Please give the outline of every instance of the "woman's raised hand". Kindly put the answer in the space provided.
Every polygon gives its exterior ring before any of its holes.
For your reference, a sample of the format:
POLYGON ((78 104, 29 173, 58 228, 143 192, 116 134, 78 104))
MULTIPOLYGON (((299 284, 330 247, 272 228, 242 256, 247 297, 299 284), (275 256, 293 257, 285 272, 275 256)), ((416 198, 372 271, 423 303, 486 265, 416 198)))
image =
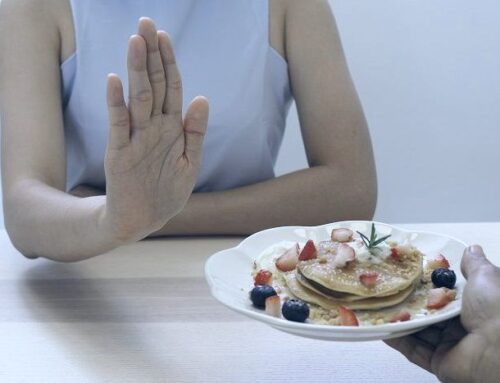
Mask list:
POLYGON ((208 101, 203 97, 196 97, 189 106, 184 119, 182 111, 182 84, 171 41, 166 33, 157 31, 152 19, 140 18, 138 34, 129 39, 128 54, 129 102, 125 103, 122 84, 118 76, 112 74, 108 76, 107 95, 109 118, 109 137, 105 163, 106 181, 106 209, 102 218, 117 240, 125 242, 140 239, 159 229, 183 208, 192 192, 200 165, 202 144, 208 120, 208 101))

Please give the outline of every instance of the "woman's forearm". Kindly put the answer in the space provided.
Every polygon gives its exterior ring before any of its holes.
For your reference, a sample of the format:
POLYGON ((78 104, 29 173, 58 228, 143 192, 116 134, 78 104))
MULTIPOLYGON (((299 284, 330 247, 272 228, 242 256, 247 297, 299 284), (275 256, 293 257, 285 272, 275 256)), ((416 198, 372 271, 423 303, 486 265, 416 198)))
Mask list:
POLYGON ((42 257, 58 261, 67 262, 82 260, 108 251, 121 244, 115 237, 103 218, 106 196, 98 196, 86 198, 77 198, 37 181, 25 181, 12 190, 5 192, 4 199, 6 228, 15 247, 26 256, 31 258, 42 257))
POLYGON ((227 234, 231 235, 248 234, 270 227, 286 225, 316 225, 346 219, 370 219, 374 212, 376 201, 376 179, 372 169, 366 169, 366 176, 362 177, 343 174, 326 166, 317 166, 260 183, 231 190, 219 192, 193 194, 184 209, 161 230, 152 235, 180 235, 227 234))

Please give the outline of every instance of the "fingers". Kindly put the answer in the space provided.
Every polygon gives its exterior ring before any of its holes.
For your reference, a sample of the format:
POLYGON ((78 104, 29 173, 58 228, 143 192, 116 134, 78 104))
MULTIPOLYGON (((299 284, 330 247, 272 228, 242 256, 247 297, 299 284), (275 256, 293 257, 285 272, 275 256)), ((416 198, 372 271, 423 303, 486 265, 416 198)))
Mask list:
POLYGON ((405 337, 385 340, 384 342, 401 353, 411 362, 432 373, 431 366, 432 359, 435 349, 430 345, 422 340, 410 335, 405 337))
POLYGON ((159 31, 158 34, 159 47, 162 60, 165 68, 166 78, 166 95, 163 106, 163 113, 178 116, 181 118, 182 114, 182 101, 183 97, 182 90, 182 82, 179 70, 177 66, 173 46, 167 33, 163 31, 159 31))
POLYGON ((184 121, 185 150, 185 154, 189 161, 198 164, 201 162, 201 153, 203 141, 207 126, 209 111, 209 107, 207 99, 201 96, 197 96, 191 103, 188 108, 184 121))
POLYGON ((149 126, 153 103, 153 96, 147 68, 147 50, 146 43, 143 37, 134 34, 129 40, 128 63, 129 89, 129 106, 132 129, 136 129, 140 130, 149 126))
POLYGON ((440 322, 416 333, 412 336, 419 339, 434 347, 441 347, 445 344, 451 344, 453 345, 460 341, 467 333, 460 321, 460 317, 456 317, 447 321, 440 322))
POLYGON ((431 326, 413 335, 415 338, 419 339, 432 346, 436 347, 441 341, 443 334, 443 330, 444 329, 433 326, 431 326))
POLYGON ((109 131, 108 148, 117 150, 129 144, 130 140, 130 129, 129 112, 126 106, 123 93, 123 86, 119 77, 115 74, 109 74, 107 81, 107 98, 109 121, 109 131))
POLYGON ((158 115, 162 113, 163 104, 165 99, 166 89, 166 81, 165 70, 160 53, 157 32, 154 22, 148 18, 141 18, 139 22, 139 35, 145 40, 147 51, 147 70, 152 90, 153 96, 152 115, 158 115))
POLYGON ((463 275, 468 279, 475 274, 483 267, 493 266, 489 260, 487 259, 481 246, 477 245, 472 245, 467 248, 464 253, 461 263, 461 267, 463 275))

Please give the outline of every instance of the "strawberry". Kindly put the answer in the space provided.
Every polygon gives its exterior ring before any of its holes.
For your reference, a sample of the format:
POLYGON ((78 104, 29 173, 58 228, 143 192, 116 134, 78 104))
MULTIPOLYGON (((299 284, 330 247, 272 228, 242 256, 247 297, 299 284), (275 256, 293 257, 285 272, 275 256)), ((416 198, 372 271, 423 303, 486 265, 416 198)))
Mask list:
POLYGON ((359 323, 356 316, 354 312, 348 308, 343 306, 338 306, 338 309, 340 317, 340 325, 343 326, 359 326, 359 323))
POLYGON ((331 233, 331 237, 332 241, 337 242, 342 242, 340 243, 346 242, 350 242, 352 239, 354 234, 352 230, 344 228, 341 228, 337 229, 333 229, 331 233))
POLYGON ((447 269, 451 266, 450 265, 449 261, 441 254, 439 254, 436 258, 432 259, 427 262, 427 268, 431 269, 432 270, 439 268, 443 268, 447 269))
POLYGON ((359 277, 360 280, 363 285, 368 288, 372 288, 376 285, 378 277, 378 273, 374 272, 363 272, 359 277))
POLYGON ((278 295, 274 295, 269 297, 265 300, 265 312, 269 315, 280 318, 281 314, 281 305, 280 298, 278 295))
POLYGON ((441 288, 437 288, 429 290, 427 301, 427 309, 437 309, 441 308, 445 306, 450 302, 454 300, 456 296, 456 292, 457 291, 442 287, 441 288))
POLYGON ((401 256, 398 252, 397 248, 396 247, 392 247, 394 248, 391 248, 391 258, 395 261, 399 261, 401 260, 401 256))
POLYGON ((254 286, 261 285, 271 284, 272 278, 272 273, 266 269, 262 269, 255 275, 254 280, 254 286))
POLYGON ((279 271, 286 272, 291 271, 295 269, 299 261, 298 256, 299 258, 299 251, 300 249, 298 244, 294 245, 294 246, 287 250, 276 260, 275 264, 279 271))
POLYGON ((315 259, 317 256, 317 250, 313 241, 312 240, 308 240, 300 253, 299 257, 299 261, 304 261, 312 259, 315 259))
POLYGON ((341 243, 338 247, 336 256, 333 262, 333 265, 338 268, 343 268, 349 262, 354 260, 355 258, 355 252, 353 248, 352 248, 348 245, 341 243))
POLYGON ((403 310, 393 315, 389 321, 392 323, 399 322, 407 321, 411 319, 411 314, 407 311, 403 310))

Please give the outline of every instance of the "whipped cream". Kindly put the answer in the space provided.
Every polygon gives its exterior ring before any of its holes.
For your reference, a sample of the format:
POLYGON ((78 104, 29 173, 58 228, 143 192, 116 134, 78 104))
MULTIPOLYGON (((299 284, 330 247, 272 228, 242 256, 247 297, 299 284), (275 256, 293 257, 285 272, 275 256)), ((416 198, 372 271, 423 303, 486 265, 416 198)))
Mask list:
POLYGON ((379 264, 385 261, 389 257, 391 256, 391 248, 388 244, 384 243, 379 244, 377 247, 370 250, 367 248, 361 240, 356 240, 347 244, 355 250, 355 256, 358 262, 362 263, 366 263, 379 264))

